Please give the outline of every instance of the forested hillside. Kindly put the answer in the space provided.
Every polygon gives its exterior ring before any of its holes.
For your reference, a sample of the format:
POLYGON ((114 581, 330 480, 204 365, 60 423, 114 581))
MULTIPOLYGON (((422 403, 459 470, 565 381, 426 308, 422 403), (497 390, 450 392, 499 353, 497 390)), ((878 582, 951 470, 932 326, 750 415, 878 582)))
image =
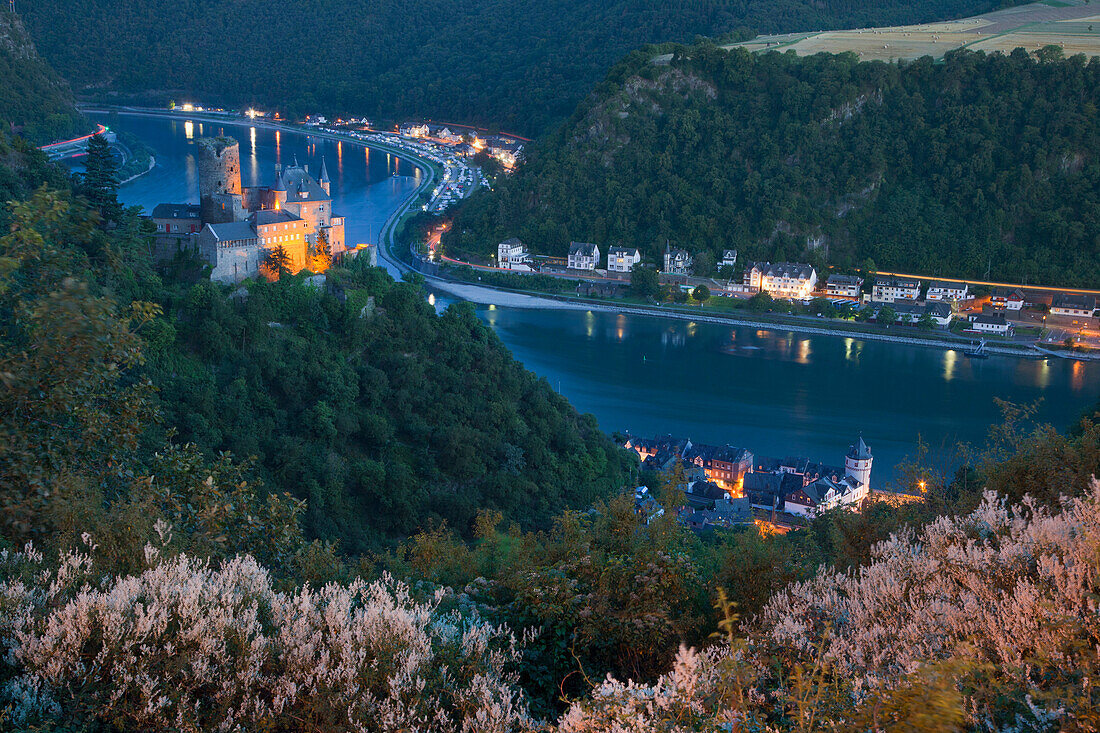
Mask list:
POLYGON ((0 126, 5 132, 18 131, 34 142, 41 144, 86 130, 91 126, 76 113, 71 89, 39 56, 19 17, 9 12, 6 7, 0 11, 0 77, 4 82, 0 87, 0 126))
POLYGON ((717 36, 745 29, 774 32, 923 21, 983 12, 1004 3, 994 0, 930 0, 916 4, 902 0, 778 0, 766 3, 741 0, 643 0, 514 2, 491 0, 363 3, 359 0, 145 0, 37 0, 20 7, 45 57, 80 90, 145 93, 149 101, 196 97, 207 103, 276 105, 292 114, 316 111, 365 114, 386 117, 425 116, 440 120, 498 125, 521 134, 535 135, 568 116, 577 103, 623 54, 647 43, 691 40, 697 35, 717 36))
POLYGON ((668 241, 695 252, 737 248, 743 260, 800 260, 941 275, 1097 287, 1100 278, 1100 60, 1060 59, 1059 49, 1047 48, 1034 57, 1018 49, 1009 56, 957 51, 938 64, 926 58, 906 65, 860 62, 851 54, 799 58, 791 54, 726 51, 706 43, 676 48, 669 63, 654 63, 655 50, 635 52, 613 69, 560 131, 532 150, 529 162, 492 192, 481 193, 460 212, 445 243, 454 250, 490 251, 503 238, 516 235, 540 251, 563 255, 570 240, 638 246, 652 263, 668 241))

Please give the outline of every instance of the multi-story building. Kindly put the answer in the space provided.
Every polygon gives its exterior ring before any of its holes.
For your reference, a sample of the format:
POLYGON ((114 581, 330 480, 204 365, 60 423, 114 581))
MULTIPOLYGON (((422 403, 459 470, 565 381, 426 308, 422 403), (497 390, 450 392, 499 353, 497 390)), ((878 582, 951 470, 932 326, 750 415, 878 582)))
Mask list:
POLYGON ((990 299, 990 305, 999 308, 1012 311, 1018 311, 1022 309, 1025 302, 1024 294, 1020 289, 1006 288, 996 288, 992 293, 990 299))
POLYGON ((854 275, 841 275, 830 275, 827 281, 826 290, 827 295, 837 297, 854 298, 858 298, 863 284, 863 279, 854 275))
POLYGON ((569 249, 567 261, 567 267, 571 269, 584 270, 593 270, 598 267, 600 256, 600 251, 598 245, 591 243, 575 242, 571 242, 569 249))
POLYGON ((921 282, 917 280, 884 276, 877 276, 872 289, 872 302, 891 303, 900 300, 917 300, 920 294, 921 282))
POLYGON ((931 301, 957 301, 967 299, 969 291, 967 283, 961 283, 945 281, 932 281, 929 285, 926 296, 926 300, 931 301))
POLYGON ((1091 317, 1096 309, 1096 303, 1095 298, 1086 295, 1067 293, 1058 293, 1053 296, 1050 312, 1051 315, 1086 317, 1091 317))
POLYGON ((517 238, 513 237, 498 244, 497 261, 499 269, 522 271, 531 271, 531 258, 526 246, 517 238))
POLYGON ((669 244, 666 241, 666 249, 664 253, 664 273, 686 275, 691 274, 693 263, 693 258, 686 250, 670 248, 669 244))
POLYGON ((812 293, 817 282, 817 273, 812 266, 802 263, 757 263, 747 265, 743 278, 743 284, 746 289, 765 292, 777 297, 790 298, 806 298, 812 293))
POLYGON ((619 272, 623 273, 630 272, 641 260, 641 256, 639 250, 635 248, 617 247, 611 247, 608 252, 607 261, 607 270, 610 272, 619 272))
POLYGON ((718 263, 718 267, 730 266, 732 267, 736 265, 738 253, 736 249, 728 249, 723 251, 722 257, 718 263))

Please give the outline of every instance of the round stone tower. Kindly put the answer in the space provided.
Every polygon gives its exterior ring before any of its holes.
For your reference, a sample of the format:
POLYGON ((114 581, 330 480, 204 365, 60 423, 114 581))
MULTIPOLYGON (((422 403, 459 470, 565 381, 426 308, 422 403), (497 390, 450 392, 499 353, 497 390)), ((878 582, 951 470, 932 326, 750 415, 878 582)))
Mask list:
POLYGON ((213 138, 200 138, 197 142, 199 154, 198 159, 199 185, 201 217, 204 222, 215 223, 235 220, 234 211, 240 209, 242 192, 240 166, 239 145, 235 139, 225 136, 213 138))
POLYGON ((850 447, 845 459, 845 470, 847 475, 856 479, 869 489, 873 458, 869 448, 860 436, 857 444, 850 447))

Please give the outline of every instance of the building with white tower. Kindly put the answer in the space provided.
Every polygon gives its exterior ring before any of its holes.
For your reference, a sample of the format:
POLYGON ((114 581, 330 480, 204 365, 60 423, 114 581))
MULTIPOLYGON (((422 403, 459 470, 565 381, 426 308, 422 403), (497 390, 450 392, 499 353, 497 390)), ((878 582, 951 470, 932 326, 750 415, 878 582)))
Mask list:
POLYGON ((845 458, 845 475, 855 478, 869 493, 870 487, 870 476, 872 468, 873 457, 869 448, 860 435, 857 445, 850 446, 845 458))

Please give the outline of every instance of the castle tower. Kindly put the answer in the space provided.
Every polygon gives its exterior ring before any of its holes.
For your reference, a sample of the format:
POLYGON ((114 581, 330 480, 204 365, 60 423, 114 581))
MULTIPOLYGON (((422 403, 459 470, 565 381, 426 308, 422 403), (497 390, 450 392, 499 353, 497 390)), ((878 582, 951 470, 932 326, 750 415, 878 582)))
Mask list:
POLYGON ((854 478, 870 489, 870 477, 873 459, 870 449, 860 435, 857 445, 850 446, 845 458, 845 474, 854 478))
POLYGON ((282 209, 286 202, 287 198, 287 189, 284 181, 281 166, 276 165, 275 181, 271 190, 274 198, 273 208, 277 209, 282 209))
POLYGON ((320 177, 318 182, 327 195, 331 195, 329 174, 328 174, 326 161, 323 156, 320 172, 320 177))
POLYGON ((234 138, 224 137, 201 138, 197 141, 199 153, 198 160, 200 204, 200 215, 204 223, 219 223, 238 220, 243 217, 242 192, 239 150, 239 144, 234 138))

